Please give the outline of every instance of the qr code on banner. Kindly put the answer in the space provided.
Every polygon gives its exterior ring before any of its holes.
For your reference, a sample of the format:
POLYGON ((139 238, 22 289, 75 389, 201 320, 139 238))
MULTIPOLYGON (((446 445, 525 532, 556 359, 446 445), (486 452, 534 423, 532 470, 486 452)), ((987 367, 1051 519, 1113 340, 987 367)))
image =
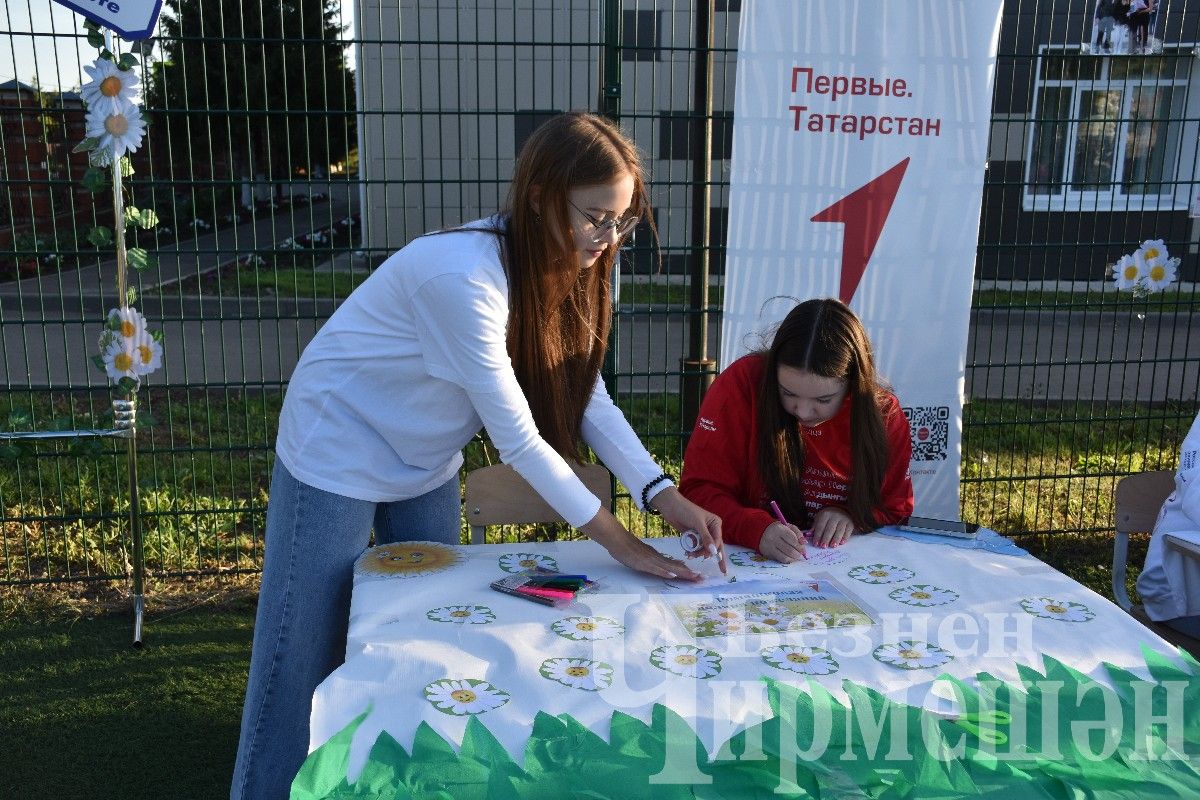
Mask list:
POLYGON ((910 425, 910 433, 912 444, 912 461, 932 461, 945 460, 947 456, 949 434, 950 410, 948 406, 934 406, 930 407, 904 407, 903 412, 910 425))

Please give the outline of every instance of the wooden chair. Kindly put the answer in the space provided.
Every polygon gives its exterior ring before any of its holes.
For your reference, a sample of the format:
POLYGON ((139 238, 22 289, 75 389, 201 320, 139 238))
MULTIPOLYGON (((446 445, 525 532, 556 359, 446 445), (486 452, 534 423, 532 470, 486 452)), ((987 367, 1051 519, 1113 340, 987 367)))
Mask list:
POLYGON ((1125 587, 1126 580, 1128 539, 1130 533, 1152 531, 1163 503, 1175 488, 1174 471, 1151 471, 1124 477, 1118 481, 1115 494, 1115 531, 1112 576, 1112 591, 1117 604, 1132 616, 1164 639, 1186 650, 1195 657, 1200 658, 1200 641, 1168 625, 1151 620, 1142 607, 1131 602, 1125 587))
POLYGON ((1170 471, 1152 471, 1126 476, 1117 482, 1115 494, 1115 530, 1112 581, 1113 594, 1117 604, 1127 612, 1132 612, 1133 606, 1126 589, 1127 556, 1129 533, 1152 532, 1163 503, 1167 497, 1175 489, 1174 473, 1170 471))
MULTIPOLYGON (((464 499, 467 519, 471 529, 471 544, 483 544, 486 526, 505 524, 543 524, 563 522, 562 518, 510 465, 498 464, 472 470, 466 475, 464 499)), ((603 507, 611 507, 612 481, 609 471, 599 463, 572 466, 587 488, 599 498, 603 507)))

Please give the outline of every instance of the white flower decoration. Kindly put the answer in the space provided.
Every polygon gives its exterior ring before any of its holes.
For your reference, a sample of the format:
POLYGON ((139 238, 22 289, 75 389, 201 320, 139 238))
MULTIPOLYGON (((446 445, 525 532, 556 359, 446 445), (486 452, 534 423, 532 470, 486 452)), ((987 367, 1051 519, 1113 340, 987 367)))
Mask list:
POLYGON ((606 663, 580 658, 550 658, 543 662, 539 671, 542 676, 572 688, 594 691, 608 688, 612 684, 613 674, 613 667, 606 663))
POLYGON ((161 366, 162 356, 162 345, 152 337, 148 331, 143 330, 137 340, 134 350, 134 370, 140 376, 145 376, 155 371, 161 366))
POLYGON ((619 624, 614 620, 606 617, 590 616, 576 616, 558 620, 552 624, 551 628, 557 635, 570 639, 580 641, 592 641, 608 639, 619 635, 624 632, 624 626, 619 624))
POLYGON ((489 607, 480 605, 455 605, 437 608, 427 611, 427 618, 434 621, 463 624, 487 624, 495 621, 496 617, 494 613, 489 607))
POLYGON ((109 327, 116 334, 132 343, 137 341, 142 333, 146 330, 146 320, 135 307, 129 306, 120 308, 112 308, 108 313, 109 327))
POLYGON ((133 343, 121 337, 113 336, 103 346, 102 356, 106 372, 111 381, 115 383, 126 377, 137 380, 137 373, 135 368, 136 360, 133 343))
POLYGON ((1178 258, 1161 261, 1161 263, 1148 264, 1146 275, 1143 282, 1149 291, 1156 292, 1162 291, 1176 280, 1176 268, 1179 262, 1178 258))
POLYGON ((1022 608, 1027 612, 1039 617, 1070 622, 1084 622, 1093 619, 1096 615, 1088 607, 1080 603, 1045 597, 1028 598, 1021 601, 1022 608))
POLYGON ((428 684, 424 690, 424 696, 433 706, 444 713, 461 716, 483 713, 501 706, 508 702, 510 695, 485 681, 472 679, 441 679, 428 684))
POLYGON ((85 65, 83 69, 91 79, 81 87, 80 94, 90 110, 106 115, 118 113, 125 107, 139 102, 139 76, 132 70, 122 69, 112 61, 101 57, 90 65, 85 65))
POLYGON ((558 567, 556 560, 550 557, 533 553, 509 553, 500 557, 499 562, 500 568, 507 572, 517 573, 536 568, 543 568, 557 571, 558 567))
POLYGON ((1160 239, 1156 240, 1145 240, 1139 250, 1144 262, 1148 266, 1165 263, 1170 259, 1164 240, 1160 239))
POLYGON ((870 584, 879 584, 896 583, 908 580, 914 577, 913 571, 903 567, 885 564, 858 565, 848 572, 849 577, 870 584))
POLYGON ((808 612, 794 618, 789 626, 789 630, 807 630, 822 629, 830 627, 833 621, 832 615, 826 612, 808 612))
POLYGON ((86 136, 99 139, 95 150, 110 153, 112 158, 117 158, 137 150, 141 145, 145 130, 145 124, 139 108, 132 104, 127 104, 113 113, 104 113, 89 109, 86 121, 86 136))
POLYGON ((816 675, 827 675, 839 670, 839 664, 828 651, 821 648, 790 645, 780 645, 764 649, 761 654, 762 659, 773 667, 803 674, 816 675))
POLYGON ((889 598, 908 605, 925 607, 942 605, 957 601, 960 595, 952 590, 921 584, 916 584, 896 589, 889 593, 889 598))
POLYGON ((686 677, 706 679, 721 673, 721 656, 714 651, 700 648, 690 645, 665 645, 654 649, 650 657, 651 664, 666 671, 686 677))
POLYGON ((1114 268, 1114 281, 1117 289, 1132 289, 1137 286, 1144 274, 1143 269, 1144 261, 1132 255, 1125 255, 1120 258, 1114 268))
POLYGON ((881 645, 873 650, 872 654, 879 661, 903 669, 919 669, 939 666, 953 660, 949 652, 935 645, 915 640, 902 640, 895 643, 881 645))

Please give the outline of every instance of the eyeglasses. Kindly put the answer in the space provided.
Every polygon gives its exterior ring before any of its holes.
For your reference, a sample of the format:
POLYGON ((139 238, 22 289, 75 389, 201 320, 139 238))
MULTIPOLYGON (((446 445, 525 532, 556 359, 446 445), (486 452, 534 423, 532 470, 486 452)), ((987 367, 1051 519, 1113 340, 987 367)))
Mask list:
POLYGON ((610 231, 615 232, 618 239, 629 233, 639 221, 640 215, 615 216, 607 213, 604 218, 597 219, 587 212, 580 208, 568 198, 567 202, 577 211, 592 225, 594 230, 592 241, 597 243, 608 236, 610 231))

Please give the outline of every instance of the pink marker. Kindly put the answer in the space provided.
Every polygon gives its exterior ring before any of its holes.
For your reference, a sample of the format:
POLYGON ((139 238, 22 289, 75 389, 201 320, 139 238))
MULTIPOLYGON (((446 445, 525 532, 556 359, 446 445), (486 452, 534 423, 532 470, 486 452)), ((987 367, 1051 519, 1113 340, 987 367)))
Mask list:
MULTIPOLYGON (((771 500, 769 504, 776 519, 779 522, 785 526, 789 525, 776 501, 771 500)), ((806 561, 808 558, 806 550, 801 550, 806 561)), ((811 537, 811 531, 807 531, 808 537, 811 537)))

